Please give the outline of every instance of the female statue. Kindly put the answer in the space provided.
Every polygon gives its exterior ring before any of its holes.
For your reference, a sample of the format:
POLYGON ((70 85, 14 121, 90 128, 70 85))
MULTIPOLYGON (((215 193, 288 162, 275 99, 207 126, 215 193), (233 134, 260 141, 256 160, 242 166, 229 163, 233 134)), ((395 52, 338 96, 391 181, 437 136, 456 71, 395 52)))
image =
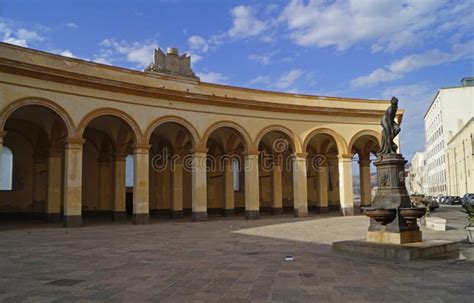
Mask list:
POLYGON ((398 147, 393 141, 400 131, 401 130, 399 126, 395 121, 396 113, 398 109, 398 100, 396 97, 392 97, 391 101, 391 105, 389 106, 385 112, 381 122, 382 129, 382 144, 380 149, 379 154, 396 154, 398 147))

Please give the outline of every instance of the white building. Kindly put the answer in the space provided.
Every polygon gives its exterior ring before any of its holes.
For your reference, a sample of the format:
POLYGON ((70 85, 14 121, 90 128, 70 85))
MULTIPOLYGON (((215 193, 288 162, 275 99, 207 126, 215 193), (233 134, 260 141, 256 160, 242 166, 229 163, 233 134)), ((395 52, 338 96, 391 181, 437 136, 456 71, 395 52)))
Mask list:
POLYGON ((410 194, 427 194, 426 171, 426 163, 425 158, 423 152, 417 152, 413 157, 411 161, 406 182, 407 189, 410 194))
POLYGON ((455 87, 449 87, 440 89, 435 96, 424 117, 425 129, 425 152, 427 184, 427 195, 448 195, 448 184, 446 168, 446 152, 449 139, 448 133, 457 133, 459 124, 465 124, 473 117, 474 111, 474 77, 470 78, 464 78, 461 82, 461 86, 455 87))

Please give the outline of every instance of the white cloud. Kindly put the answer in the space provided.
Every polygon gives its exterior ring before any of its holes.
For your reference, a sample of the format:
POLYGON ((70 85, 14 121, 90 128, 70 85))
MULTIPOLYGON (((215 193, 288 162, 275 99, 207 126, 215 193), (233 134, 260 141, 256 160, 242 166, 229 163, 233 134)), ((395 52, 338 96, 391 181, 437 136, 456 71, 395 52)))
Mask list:
POLYGON ((110 65, 114 65, 112 63, 105 58, 101 57, 95 57, 93 61, 94 62, 102 64, 110 65))
POLYGON ((242 5, 235 7, 231 10, 231 14, 233 17, 233 26, 228 32, 229 37, 234 38, 245 38, 259 35, 267 29, 267 23, 264 21, 258 19, 255 15, 254 9, 251 7, 242 5))
POLYGON ((6 19, 0 18, 0 37, 1 41, 7 43, 16 45, 24 47, 28 47, 29 43, 40 42, 45 39, 38 33, 34 31, 23 28, 17 28, 15 24, 11 21, 6 19))
POLYGON ((209 48, 209 46, 206 40, 202 37, 198 35, 193 35, 187 40, 188 45, 192 51, 201 52, 207 52, 209 48))
POLYGON ((66 27, 73 28, 73 29, 77 29, 79 27, 76 23, 72 22, 68 22, 70 23, 66 23, 66 27))
POLYGON ((302 76, 306 73, 301 69, 294 69, 286 72, 275 78, 268 75, 261 75, 256 77, 248 82, 248 85, 255 86, 259 88, 278 90, 283 90, 289 92, 295 93, 299 91, 296 87, 293 87, 299 79, 300 80, 307 85, 315 85, 314 74, 312 73, 308 74, 304 77, 302 76))
POLYGON ((368 75, 359 77, 351 81, 352 86, 357 87, 367 86, 372 85, 376 83, 382 82, 386 82, 394 80, 401 78, 401 75, 386 70, 382 68, 378 68, 369 74, 368 75))
POLYGON ((287 88, 293 85, 303 74, 303 70, 299 69, 294 69, 280 76, 279 78, 274 85, 274 86, 278 88, 283 89, 287 88))
POLYGON ((469 13, 474 9, 472 1, 465 0, 461 3, 457 3, 446 0, 406 0, 402 1, 380 0, 365 1, 347 0, 324 1, 312 0, 308 2, 300 0, 292 0, 285 8, 278 19, 286 24, 290 32, 291 40, 302 46, 310 46, 323 47, 334 46, 341 51, 361 42, 370 43, 372 51, 385 51, 392 52, 408 46, 415 45, 441 31, 461 30, 468 33, 470 23, 472 28, 472 17, 469 13), (448 27, 446 23, 454 23, 448 27))
POLYGON ((257 76, 257 77, 249 81, 249 84, 252 85, 262 85, 266 86, 270 85, 271 81, 272 81, 270 77, 271 76, 257 76))
MULTIPOLYGON (((50 50, 49 52, 63 56, 73 58, 78 58, 78 57, 74 55, 71 51, 67 49, 68 50, 50 50)), ((89 60, 87 59, 82 59, 85 60, 89 60)))
POLYGON ((201 60, 203 57, 195 53, 188 51, 187 50, 186 54, 191 57, 191 63, 194 64, 201 60))
POLYGON ((446 52, 436 49, 417 54, 411 54, 399 60, 394 61, 385 68, 378 68, 369 74, 364 76, 359 77, 351 81, 352 86, 357 87, 373 85, 378 83, 391 81, 402 78, 404 74, 427 67, 453 62, 465 59, 474 58, 474 40, 463 43, 454 44, 450 52, 446 52))
POLYGON ((107 64, 113 63, 115 61, 125 60, 126 62, 131 63, 138 67, 142 68, 148 66, 153 60, 153 50, 159 46, 156 41, 133 42, 129 42, 124 40, 118 41, 114 39, 105 39, 100 43, 101 49, 99 55, 95 56, 94 61, 97 62, 109 62, 107 64))
POLYGON ((252 54, 248 56, 249 59, 257 62, 261 64, 262 65, 268 65, 270 62, 270 55, 260 54, 262 55, 256 54, 252 54))
POLYGON ((220 73, 214 72, 208 72, 206 73, 197 73, 197 75, 200 79, 201 81, 206 82, 213 83, 226 84, 227 80, 228 80, 227 77, 220 73))

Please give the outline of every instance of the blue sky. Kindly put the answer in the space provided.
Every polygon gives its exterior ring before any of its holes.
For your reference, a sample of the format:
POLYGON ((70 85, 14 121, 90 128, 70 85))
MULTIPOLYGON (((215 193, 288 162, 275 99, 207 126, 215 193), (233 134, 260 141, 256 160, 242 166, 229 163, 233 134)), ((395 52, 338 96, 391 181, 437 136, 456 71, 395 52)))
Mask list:
POLYGON ((474 1, 421 0, 413 1, 359 0, 355 1, 220 1, 216 0, 108 1, 0 1, 0 41, 112 65, 141 70, 151 61, 153 48, 174 46, 192 55, 194 71, 205 81, 248 87, 308 94, 382 99, 388 99, 393 95, 397 96, 406 112, 402 127, 402 151, 408 159, 417 151, 424 150, 423 116, 438 88, 458 85, 461 78, 474 75, 474 1))

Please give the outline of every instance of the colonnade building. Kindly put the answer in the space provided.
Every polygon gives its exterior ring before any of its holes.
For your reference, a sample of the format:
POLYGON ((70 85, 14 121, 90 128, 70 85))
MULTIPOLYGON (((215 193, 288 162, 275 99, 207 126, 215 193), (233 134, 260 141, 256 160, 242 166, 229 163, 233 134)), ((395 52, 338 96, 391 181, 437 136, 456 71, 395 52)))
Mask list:
MULTIPOLYGON (((109 66, 0 43, 0 139, 2 174, 0 197, 0 218, 44 218, 51 222, 62 221, 66 227, 81 226, 83 217, 100 217, 131 221, 136 224, 147 223, 150 216, 192 217, 194 221, 206 220, 209 215, 241 214, 248 219, 258 218, 261 213, 293 212, 297 216, 306 216, 309 212, 324 213, 335 209, 345 215, 353 214, 352 163, 357 156, 361 180, 361 205, 371 205, 370 172, 370 155, 379 150, 381 118, 389 101, 301 95, 242 88, 201 82, 193 73, 186 56, 179 57, 175 49, 165 54, 155 51, 155 62, 144 72, 109 66)), ((400 124, 404 112, 400 109, 397 119, 400 124)))

